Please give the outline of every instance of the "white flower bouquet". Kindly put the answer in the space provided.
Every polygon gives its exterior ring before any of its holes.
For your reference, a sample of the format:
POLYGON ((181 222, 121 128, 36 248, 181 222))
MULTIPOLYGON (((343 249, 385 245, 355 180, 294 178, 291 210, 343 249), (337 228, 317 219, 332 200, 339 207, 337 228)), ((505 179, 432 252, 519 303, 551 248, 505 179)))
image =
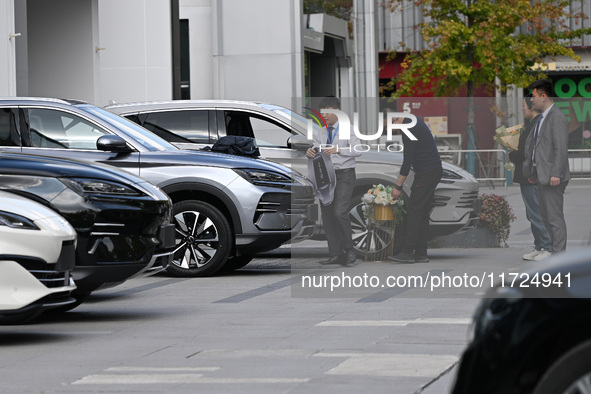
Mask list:
POLYGON ((395 220, 397 223, 402 220, 402 214, 405 213, 403 198, 393 199, 391 194, 393 189, 393 185, 386 186, 379 184, 374 186, 370 189, 362 196, 361 200, 365 207, 364 211, 365 217, 371 220, 395 220))

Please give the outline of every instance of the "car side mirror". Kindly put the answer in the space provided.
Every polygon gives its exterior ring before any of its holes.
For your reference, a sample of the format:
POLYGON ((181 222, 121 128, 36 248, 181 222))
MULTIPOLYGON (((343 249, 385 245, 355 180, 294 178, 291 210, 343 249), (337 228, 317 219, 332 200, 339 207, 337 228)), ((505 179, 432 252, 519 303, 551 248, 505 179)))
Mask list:
POLYGON ((115 135, 104 135, 99 137, 96 143, 98 151, 99 150, 113 152, 129 152, 134 151, 128 145, 126 141, 122 137, 115 135))
POLYGON ((294 149, 298 151, 304 151, 308 149, 309 148, 313 147, 313 141, 306 138, 305 136, 301 135, 294 135, 288 138, 287 145, 290 149, 294 149))

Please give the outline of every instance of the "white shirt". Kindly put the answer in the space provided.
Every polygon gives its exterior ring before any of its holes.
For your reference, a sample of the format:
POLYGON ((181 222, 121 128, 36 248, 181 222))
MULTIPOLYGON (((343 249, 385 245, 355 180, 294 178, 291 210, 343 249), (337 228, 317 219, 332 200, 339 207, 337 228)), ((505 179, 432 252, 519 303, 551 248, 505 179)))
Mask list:
POLYGON ((361 143, 360 139, 354 134, 353 128, 351 128, 351 132, 350 139, 344 139, 339 131, 339 125, 338 122, 331 126, 334 127, 332 144, 328 139, 328 131, 326 128, 322 128, 320 133, 316 134, 314 137, 314 147, 318 148, 327 149, 332 146, 340 148, 340 153, 335 153, 330 156, 332 162, 335 170, 351 168, 355 168, 355 157, 361 156, 361 152, 356 152, 355 147, 360 145, 361 143))
POLYGON ((533 146, 532 157, 532 162, 535 168, 536 165, 535 160, 535 155, 537 142, 537 138, 539 138, 539 134, 541 130, 543 122, 544 122, 549 112, 554 105, 555 104, 552 104, 541 114, 542 118, 538 120, 536 126, 535 124, 534 129, 533 131, 535 136, 536 130, 538 131, 538 135, 536 137, 536 145, 533 146))

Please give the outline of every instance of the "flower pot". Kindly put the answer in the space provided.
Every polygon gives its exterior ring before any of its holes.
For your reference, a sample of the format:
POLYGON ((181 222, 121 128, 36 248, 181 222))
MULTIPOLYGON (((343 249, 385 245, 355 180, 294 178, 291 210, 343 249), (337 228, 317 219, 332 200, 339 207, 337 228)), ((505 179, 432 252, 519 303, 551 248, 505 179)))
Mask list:
POLYGON ((375 205, 374 208, 374 220, 379 221, 390 221, 394 219, 394 214, 391 206, 387 205, 375 205))

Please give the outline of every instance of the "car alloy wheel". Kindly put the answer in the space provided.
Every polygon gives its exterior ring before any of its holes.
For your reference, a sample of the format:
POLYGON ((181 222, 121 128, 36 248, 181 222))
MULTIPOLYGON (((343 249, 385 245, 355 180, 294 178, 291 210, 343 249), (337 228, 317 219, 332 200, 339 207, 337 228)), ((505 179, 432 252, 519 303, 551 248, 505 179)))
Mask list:
POLYGON ((365 258, 368 260, 374 260, 387 257, 386 254, 395 254, 400 251, 402 243, 402 236, 396 236, 392 242, 392 234, 403 234, 402 227, 404 223, 399 223, 393 230, 390 222, 378 222, 368 227, 368 220, 364 215, 364 204, 360 202, 363 193, 360 194, 356 193, 352 200, 352 206, 349 213, 353 235, 352 235, 355 252, 359 258, 365 258), (393 250, 388 251, 394 241, 393 250))
POLYGON ((591 371, 576 380, 565 392, 565 394, 591 394, 591 371))
POLYGON ((175 276, 192 277, 208 276, 217 272, 227 261, 232 245, 232 240, 230 226, 224 215, 213 205, 199 201, 184 201, 173 205, 173 221, 175 225, 176 239, 176 246, 172 263, 167 270, 175 276))
POLYGON ((557 393, 566 394, 591 394, 591 341, 586 341, 576 346, 568 351, 551 365, 542 377, 533 391, 533 394, 553 394, 557 393))

